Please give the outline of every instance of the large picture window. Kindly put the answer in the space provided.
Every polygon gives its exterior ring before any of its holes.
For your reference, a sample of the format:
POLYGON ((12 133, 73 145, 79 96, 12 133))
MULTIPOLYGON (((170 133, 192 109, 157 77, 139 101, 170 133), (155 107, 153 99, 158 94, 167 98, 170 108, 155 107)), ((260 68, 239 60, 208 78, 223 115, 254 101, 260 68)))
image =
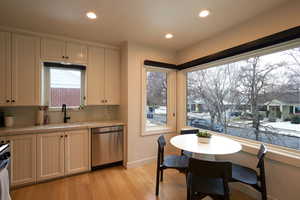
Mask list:
POLYGON ((222 64, 207 67, 203 66, 195 70, 187 72, 187 113, 186 124, 190 126, 259 141, 300 150, 300 61, 300 47, 291 47, 262 54, 256 53, 241 60, 232 62, 222 62, 222 64))
POLYGON ((142 124, 143 134, 153 134, 164 132, 175 131, 176 126, 175 113, 175 103, 176 95, 175 97, 176 72, 172 70, 165 69, 145 66, 143 72, 143 82, 142 97, 143 101, 142 110, 142 124))

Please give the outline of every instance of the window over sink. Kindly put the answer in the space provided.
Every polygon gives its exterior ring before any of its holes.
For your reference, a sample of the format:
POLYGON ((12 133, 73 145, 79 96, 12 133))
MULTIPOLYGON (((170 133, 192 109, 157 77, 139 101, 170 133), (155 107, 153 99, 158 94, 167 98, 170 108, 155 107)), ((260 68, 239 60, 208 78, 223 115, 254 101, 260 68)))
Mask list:
POLYGON ((58 63, 44 63, 44 74, 43 79, 44 77, 42 92, 42 96, 43 104, 49 106, 49 108, 60 108, 64 103, 69 107, 74 108, 78 108, 84 104, 85 84, 85 66, 70 65, 66 65, 58 63))

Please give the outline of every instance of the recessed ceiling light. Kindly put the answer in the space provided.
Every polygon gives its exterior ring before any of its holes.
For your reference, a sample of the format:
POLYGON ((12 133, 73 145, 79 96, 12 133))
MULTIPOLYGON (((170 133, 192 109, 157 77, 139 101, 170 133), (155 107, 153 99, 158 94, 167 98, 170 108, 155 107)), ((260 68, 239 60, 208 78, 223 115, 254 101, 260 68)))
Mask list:
POLYGON ((97 17, 97 15, 93 12, 87 12, 86 15, 89 19, 96 19, 97 17))
POLYGON ((203 10, 199 12, 199 17, 203 18, 207 17, 210 13, 210 11, 208 10, 203 10))
POLYGON ((165 35, 166 40, 167 39, 169 39, 173 38, 173 35, 169 33, 165 35))

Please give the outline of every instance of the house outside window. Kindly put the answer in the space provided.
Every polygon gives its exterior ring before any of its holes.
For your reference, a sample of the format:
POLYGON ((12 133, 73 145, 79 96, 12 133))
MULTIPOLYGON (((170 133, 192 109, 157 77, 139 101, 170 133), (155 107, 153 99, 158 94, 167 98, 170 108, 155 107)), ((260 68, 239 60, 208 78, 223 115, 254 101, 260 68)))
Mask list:
POLYGON ((56 68, 55 63, 51 63, 51 67, 47 66, 44 68, 44 78, 43 95, 43 99, 44 105, 48 105, 51 108, 60 108, 64 103, 69 107, 74 108, 78 108, 84 104, 84 90, 85 76, 85 72, 84 68, 69 67, 69 69, 66 64, 64 68, 61 64, 57 64, 56 68))
POLYGON ((288 47, 277 47, 266 51, 256 52, 249 56, 242 56, 244 59, 236 59, 233 61, 225 61, 200 67, 186 72, 187 84, 187 108, 186 125, 199 128, 254 140, 300 150, 300 46, 294 43, 288 47))
POLYGON ((142 135, 155 134, 176 131, 175 101, 176 97, 175 94, 176 86, 176 71, 172 70, 148 66, 144 66, 143 70, 142 81, 142 125, 141 123, 142 131, 142 135))

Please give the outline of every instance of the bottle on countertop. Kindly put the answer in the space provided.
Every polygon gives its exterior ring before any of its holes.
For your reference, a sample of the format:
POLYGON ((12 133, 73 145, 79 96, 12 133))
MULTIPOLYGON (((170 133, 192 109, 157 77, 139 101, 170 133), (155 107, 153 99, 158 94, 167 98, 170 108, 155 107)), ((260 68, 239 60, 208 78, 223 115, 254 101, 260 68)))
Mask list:
POLYGON ((44 106, 44 125, 49 124, 50 118, 49 120, 49 115, 48 110, 49 112, 48 107, 49 106, 44 106))
POLYGON ((44 111, 43 107, 39 107, 39 110, 37 111, 36 118, 36 125, 43 125, 44 123, 44 111))

